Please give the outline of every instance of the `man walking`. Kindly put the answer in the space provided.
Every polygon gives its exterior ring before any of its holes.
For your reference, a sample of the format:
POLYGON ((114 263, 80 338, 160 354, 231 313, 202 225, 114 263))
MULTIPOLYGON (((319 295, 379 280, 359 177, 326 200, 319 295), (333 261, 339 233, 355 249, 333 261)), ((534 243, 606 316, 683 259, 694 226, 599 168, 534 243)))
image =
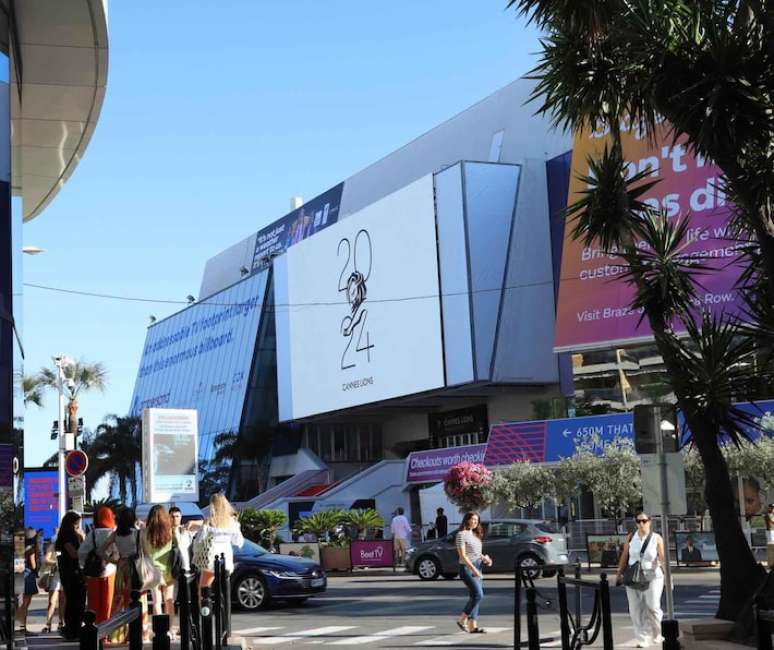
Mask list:
POLYGON ((437 515, 435 521, 435 527, 437 538, 440 539, 444 537, 448 534, 448 520, 445 514, 443 508, 439 507, 437 510, 437 515))
POLYGON ((411 526, 404 514, 404 508, 398 507, 392 519, 390 527, 392 535, 395 561, 396 565, 400 565, 404 564, 405 553, 411 536, 411 526))

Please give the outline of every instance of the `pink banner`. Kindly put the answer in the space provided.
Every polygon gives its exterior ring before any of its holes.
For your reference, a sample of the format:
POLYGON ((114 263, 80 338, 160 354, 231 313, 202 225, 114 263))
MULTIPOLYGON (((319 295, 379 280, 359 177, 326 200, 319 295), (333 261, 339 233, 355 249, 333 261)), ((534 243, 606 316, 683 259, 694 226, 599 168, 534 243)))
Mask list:
MULTIPOLYGON (((734 287, 740 268, 735 264, 739 245, 727 230, 731 208, 721 188, 721 171, 709 161, 693 156, 688 150, 683 138, 674 143, 667 128, 661 127, 654 144, 633 128, 622 133, 622 143, 630 174, 650 170, 646 181, 660 181, 640 198, 654 208, 663 209, 670 219, 688 218, 690 222, 682 253, 686 259, 712 268, 714 272, 697 275, 698 282, 696 306, 714 312, 736 312, 740 308, 734 287)), ((625 263, 614 251, 604 252, 597 243, 587 246, 572 237, 573 221, 567 221, 562 259, 555 342, 556 351, 572 351, 605 347, 650 339, 652 335, 646 319, 640 323, 642 313, 630 309, 634 291, 620 278, 625 271, 625 263)), ((580 198, 586 188, 580 177, 589 175, 587 156, 598 156, 610 139, 603 134, 583 132, 577 134, 574 143, 568 204, 572 204, 580 198)))
POLYGON ((351 559, 351 563, 353 567, 394 567, 392 540, 387 540, 352 541, 350 549, 351 559))

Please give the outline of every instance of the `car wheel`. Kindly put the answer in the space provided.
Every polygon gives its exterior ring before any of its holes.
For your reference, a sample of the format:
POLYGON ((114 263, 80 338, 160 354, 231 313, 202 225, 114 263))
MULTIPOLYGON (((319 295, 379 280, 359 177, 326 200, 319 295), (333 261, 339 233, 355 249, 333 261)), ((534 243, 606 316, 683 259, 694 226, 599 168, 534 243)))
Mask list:
POLYGON ((458 574, 454 573, 444 573, 443 572, 442 577, 447 580, 452 580, 456 578, 458 574))
POLYGON ((438 561, 434 558, 430 556, 425 556, 418 559, 416 563, 416 572, 420 579, 428 581, 431 580, 436 580, 439 576, 441 572, 441 568, 438 561))
POLYGON ((262 577, 256 574, 248 574, 241 577, 237 582, 234 588, 234 599, 239 608, 249 611, 256 611, 267 606, 271 599, 268 589, 265 582, 262 577))
POLYGON ((542 566, 543 562, 541 558, 533 553, 525 553, 518 557, 518 564, 522 569, 522 575, 533 580, 540 577, 540 572, 539 567, 542 566))

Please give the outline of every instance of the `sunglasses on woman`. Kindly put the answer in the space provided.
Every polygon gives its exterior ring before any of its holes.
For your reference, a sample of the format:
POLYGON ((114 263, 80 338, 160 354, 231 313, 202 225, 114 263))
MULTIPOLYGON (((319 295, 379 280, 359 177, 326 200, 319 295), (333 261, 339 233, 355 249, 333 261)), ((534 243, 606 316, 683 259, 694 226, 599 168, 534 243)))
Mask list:
POLYGON ((644 524, 649 522, 651 520, 649 519, 636 519, 636 523, 639 524, 644 524))

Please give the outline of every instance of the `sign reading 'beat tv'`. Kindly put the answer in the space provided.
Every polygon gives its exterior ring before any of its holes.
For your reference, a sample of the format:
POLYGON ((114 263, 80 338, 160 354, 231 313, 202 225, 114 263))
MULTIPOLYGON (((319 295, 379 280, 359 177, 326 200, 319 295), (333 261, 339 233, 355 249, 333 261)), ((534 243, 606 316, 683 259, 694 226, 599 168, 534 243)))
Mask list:
POLYGON ((444 378, 433 180, 429 175, 367 207, 293 247, 275 261, 275 280, 279 406, 281 420, 291 420, 443 387, 444 378))

